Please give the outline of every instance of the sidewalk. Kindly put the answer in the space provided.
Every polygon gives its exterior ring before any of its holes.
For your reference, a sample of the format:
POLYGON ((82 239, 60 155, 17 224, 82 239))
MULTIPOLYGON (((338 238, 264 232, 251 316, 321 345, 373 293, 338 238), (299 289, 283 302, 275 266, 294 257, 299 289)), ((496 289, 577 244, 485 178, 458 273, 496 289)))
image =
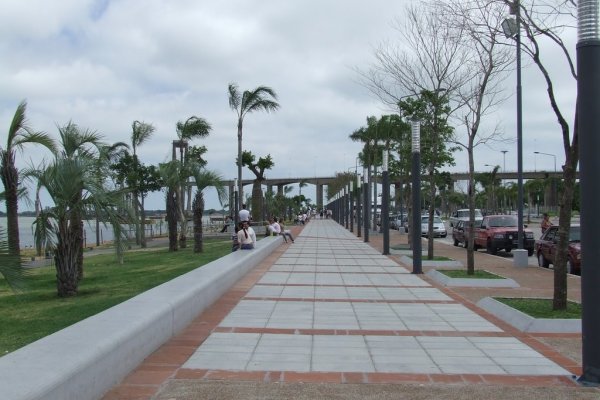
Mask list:
MULTIPOLYGON (((493 398, 598 398, 598 389, 580 388, 571 377, 579 373, 581 363, 575 358, 578 335, 538 335, 524 334, 477 308, 473 302, 482 297, 508 291, 514 295, 551 292, 551 272, 537 268, 513 269, 512 261, 477 253, 476 263, 516 280, 523 286, 519 289, 441 288, 424 277, 411 274, 412 266, 400 264, 398 256, 381 256, 382 235, 372 235, 369 245, 331 220, 311 220, 297 237, 295 244, 282 244, 274 254, 244 278, 178 336, 145 360, 139 368, 106 395, 103 399, 294 398, 438 398, 442 396, 453 399, 486 397, 493 398)), ((436 243, 436 254, 455 258, 466 257, 466 250, 436 243)), ((392 244, 405 240, 405 236, 392 232, 392 244)), ((570 290, 577 282, 570 279, 570 290)))

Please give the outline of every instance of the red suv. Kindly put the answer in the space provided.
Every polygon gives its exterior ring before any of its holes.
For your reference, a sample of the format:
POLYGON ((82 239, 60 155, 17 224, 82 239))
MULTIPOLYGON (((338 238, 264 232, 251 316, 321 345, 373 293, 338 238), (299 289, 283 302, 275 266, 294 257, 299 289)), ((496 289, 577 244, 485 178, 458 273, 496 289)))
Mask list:
MULTIPOLYGON (((558 240, 558 226, 550 226, 544 233, 540 239, 535 242, 535 253, 537 257, 539 266, 547 268, 554 263, 558 240)), ((571 274, 575 274, 579 275, 581 272, 581 255, 580 232, 580 225, 571 225, 569 233, 568 258, 567 261, 567 272, 571 274)))

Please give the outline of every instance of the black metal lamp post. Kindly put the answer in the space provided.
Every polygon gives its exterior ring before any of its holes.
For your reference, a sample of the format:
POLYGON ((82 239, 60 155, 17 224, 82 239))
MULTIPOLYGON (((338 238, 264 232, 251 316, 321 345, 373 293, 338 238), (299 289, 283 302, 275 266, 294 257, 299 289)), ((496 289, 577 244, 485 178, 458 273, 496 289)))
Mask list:
POLYGON ((369 179, 368 172, 367 168, 363 168, 363 173, 363 226, 364 230, 363 239, 364 242, 369 242, 369 225, 370 221, 369 220, 371 204, 370 200, 369 179))
POLYGON ((234 215, 234 224, 235 222, 234 231, 239 225, 239 213, 237 208, 238 202, 238 178, 234 179, 234 205, 233 209, 234 215))
POLYGON ((349 200, 350 220, 350 231, 354 233, 354 216, 355 212, 354 205, 354 194, 353 196, 354 183, 355 175, 349 183, 349 200))
POLYGON ((523 227, 524 223, 523 210, 524 195, 523 188, 523 155, 522 146, 523 142, 522 133, 522 99, 521 76, 521 54, 520 15, 520 7, 519 0, 515 0, 510 5, 510 13, 516 17, 514 18, 505 19, 502 24, 503 31, 507 37, 514 37, 516 41, 517 83, 516 91, 517 103, 517 168, 518 172, 517 179, 518 196, 517 203, 518 233, 518 248, 520 251, 514 253, 513 261, 515 266, 523 267, 527 265, 527 260, 526 256, 521 256, 524 248, 524 234, 523 227))
POLYGON ((600 102, 598 98, 600 91, 600 77, 597 73, 600 69, 600 5, 598 0, 579 0, 578 5, 578 38, 577 49, 579 148, 580 156, 581 236, 582 266, 581 280, 582 314, 582 375, 578 381, 596 385, 600 384, 600 319, 596 305, 600 303, 600 266, 596 263, 600 258, 600 245, 597 232, 597 225, 600 221, 600 215, 597 211, 597 205, 600 198, 600 190, 597 185, 600 162, 597 152, 600 147, 600 137, 597 130, 600 125, 600 102))
POLYGON ((383 162, 382 170, 382 203, 381 220, 381 224, 383 231, 383 255, 389 255, 390 253, 389 249, 390 245, 389 228, 389 198, 390 193, 388 165, 388 159, 389 155, 387 149, 384 149, 382 158, 383 162))
POLYGON ((357 197, 356 195, 357 201, 357 237, 361 237, 362 221, 362 200, 361 202, 362 194, 362 177, 358 174, 356 175, 357 179, 357 197))
POLYGON ((413 274, 422 274, 422 260, 421 237, 421 227, 420 184, 420 124, 420 120, 412 120, 412 168, 411 172, 412 184, 412 215, 411 230, 412 234, 413 274))

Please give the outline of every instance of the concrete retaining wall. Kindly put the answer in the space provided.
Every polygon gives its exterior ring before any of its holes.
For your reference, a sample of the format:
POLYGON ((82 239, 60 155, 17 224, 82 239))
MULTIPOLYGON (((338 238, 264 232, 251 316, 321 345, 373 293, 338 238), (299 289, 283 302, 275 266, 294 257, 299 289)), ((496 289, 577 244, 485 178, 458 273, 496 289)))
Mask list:
POLYGON ((282 237, 268 237, 257 242, 257 248, 251 251, 237 251, 143 293, 120 304, 37 341, 14 352, 0 358, 0 399, 23 400, 65 400, 69 399, 78 400, 97 399, 124 378, 149 355, 184 328, 250 270, 257 265, 282 243, 282 237))

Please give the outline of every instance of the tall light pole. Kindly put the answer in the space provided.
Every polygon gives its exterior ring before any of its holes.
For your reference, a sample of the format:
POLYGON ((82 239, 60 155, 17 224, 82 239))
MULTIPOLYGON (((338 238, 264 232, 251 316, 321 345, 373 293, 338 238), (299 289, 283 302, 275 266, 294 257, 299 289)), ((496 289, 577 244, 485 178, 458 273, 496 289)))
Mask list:
POLYGON ((389 249, 389 198, 390 190, 389 183, 388 160, 389 155, 387 149, 383 149, 382 165, 382 199, 381 222, 381 226, 383 230, 383 255, 387 255, 390 254, 389 249))
POLYGON ((501 150, 501 151, 503 154, 503 171, 505 174, 506 170, 505 157, 507 152, 509 151, 507 150, 501 150))
POLYGON ((412 164, 411 168, 412 188, 412 217, 411 228, 412 234, 413 274, 422 274, 422 261, 421 238, 421 230, 420 181, 420 120, 413 120, 411 125, 412 131, 412 164))
POLYGON ((234 227, 234 231, 235 233, 235 229, 239 226, 239 213, 237 208, 238 200, 238 180, 236 177, 234 180, 234 208, 233 206, 234 220, 235 225, 234 227))
POLYGON ((534 151, 534 154, 539 154, 543 155, 552 156, 554 159, 554 172, 557 172, 556 163, 556 155, 548 153, 541 152, 537 151, 534 151))
POLYGON ((369 176, 367 168, 363 168, 363 226, 364 230, 363 235, 363 242, 369 242, 369 226, 370 222, 369 219, 371 204, 370 199, 369 176))
POLYGON ((522 147, 523 143, 522 134, 522 99, 521 76, 521 59, 520 10, 520 4, 519 0, 514 0, 510 5, 510 14, 515 16, 515 18, 505 19, 502 24, 503 31, 507 37, 514 37, 516 41, 516 55, 517 85, 516 89, 517 101, 517 163, 518 177, 517 181, 518 195, 517 203, 518 231, 518 251, 514 253, 513 261, 515 266, 523 267, 527 265, 527 258, 522 256, 524 249, 524 234, 523 227, 524 223, 523 214, 523 204, 524 200, 523 185, 523 156, 522 147))
POLYGON ((354 200, 354 182, 356 178, 355 174, 352 179, 349 183, 349 196, 350 228, 350 232, 354 232, 354 217, 355 213, 354 200))
POLYGON ((598 0, 579 0, 578 5, 578 23, 577 68, 579 143, 580 163, 581 231, 582 264, 591 267, 582 269, 581 278, 582 313, 582 374, 578 381, 597 385, 600 381, 600 318, 595 305, 600 304, 600 269, 595 263, 600 257, 600 245, 597 233, 597 227, 600 222, 600 215, 597 211, 597 205, 600 200, 600 191, 596 183, 600 162, 597 151, 600 146, 600 138, 596 129, 600 124, 600 102, 598 98, 600 91, 600 77, 597 73, 600 69, 600 5, 598 0))

